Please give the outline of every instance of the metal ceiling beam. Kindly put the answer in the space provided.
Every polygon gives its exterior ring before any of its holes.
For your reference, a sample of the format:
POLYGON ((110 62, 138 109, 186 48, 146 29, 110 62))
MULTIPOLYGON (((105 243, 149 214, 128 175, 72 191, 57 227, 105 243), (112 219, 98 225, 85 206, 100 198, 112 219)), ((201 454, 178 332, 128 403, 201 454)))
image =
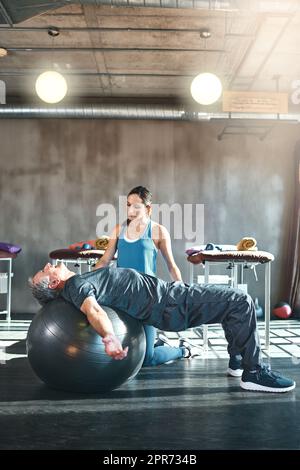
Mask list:
MULTIPOLYGON (((193 72, 189 74, 170 74, 148 73, 133 73, 99 72, 74 72, 63 71, 64 76, 108 76, 131 77, 135 76, 140 77, 157 77, 159 78, 163 77, 168 78, 189 78, 194 77, 196 72, 193 72)), ((40 69, 33 71, 24 71, 26 70, 18 71, 0 71, 0 77, 11 76, 9 77, 17 76, 15 77, 28 76, 33 76, 39 74, 46 69, 40 69)))
POLYGON ((36 16, 52 9, 59 8, 63 6, 70 5, 70 1, 58 1, 54 0, 46 2, 43 0, 31 0, 30 4, 28 0, 0 0, 0 10, 11 28, 13 28, 14 24, 21 22, 29 18, 36 16))
MULTIPOLYGON (((263 69, 267 61, 270 57, 274 50, 277 45, 293 19, 293 15, 287 15, 285 14, 281 16, 287 18, 287 21, 281 29, 275 40, 271 46, 269 50, 258 67, 254 75, 249 79, 245 88, 246 90, 250 90, 263 69)), ((249 43, 246 51, 236 69, 233 76, 230 81, 228 85, 229 90, 233 86, 235 81, 239 79, 239 73, 250 54, 258 36, 263 27, 265 16, 259 16, 256 30, 252 39, 249 43)))
POLYGON ((83 4, 90 4, 98 6, 103 5, 109 5, 113 7, 134 7, 161 8, 184 9, 195 9, 213 11, 232 11, 249 10, 259 12, 277 12, 281 13, 292 12, 299 10, 299 4, 298 0, 225 0, 146 0, 72 0, 68 2, 60 2, 66 6, 66 3, 83 4))
MULTIPOLYGON (((291 15, 287 17, 287 21, 281 29, 275 40, 271 46, 269 50, 261 62, 254 75, 253 76, 251 83, 248 85, 248 89, 251 89, 257 78, 258 78, 262 71, 275 49, 282 37, 290 25, 291 22, 293 18, 293 16, 291 15)), ((278 91, 280 90, 275 90, 278 91)))
POLYGON ((262 28, 265 18, 264 16, 260 16, 257 21, 255 32, 248 45, 246 51, 242 56, 241 59, 234 72, 234 74, 228 84, 228 89, 231 89, 235 81, 236 80, 237 80, 239 76, 238 75, 243 65, 249 56, 251 52, 253 46, 258 35, 262 28))
MULTIPOLYGON (((201 29, 200 25, 199 28, 162 28, 140 27, 59 27, 60 33, 65 32, 124 32, 169 32, 173 33, 182 32, 192 32, 200 34, 201 29)), ((18 27, 10 28, 7 26, 0 26, 0 32, 48 32, 49 27, 18 27)), ((251 36, 247 35, 236 33, 226 33, 226 35, 233 36, 251 36)), ((203 18, 201 15, 201 21, 203 18)), ((208 18, 211 20, 211 17, 208 18)))
POLYGON ((15 24, 23 21, 27 19, 67 5, 76 4, 101 6, 103 5, 115 7, 156 8, 187 9, 191 9, 211 11, 220 11, 233 12, 242 11, 262 13, 293 13, 299 10, 299 4, 298 0, 287 0, 283 1, 275 0, 220 0, 216 1, 210 0, 71 0, 46 2, 43 0, 31 0, 31 4, 26 0, 9 0, 9 13, 6 6, 8 0, 0 0, 0 9, 4 18, 11 27, 15 24))
POLYGON ((13 20, 7 10, 3 4, 4 3, 0 0, 0 11, 2 15, 8 24, 12 27, 13 27, 13 20))
POLYGON ((132 51, 136 52, 140 51, 163 52, 206 52, 224 53, 226 51, 223 49, 187 48, 157 48, 135 47, 75 47, 60 47, 56 48, 46 47, 34 47, 30 46, 20 47, 8 47, 2 46, 9 52, 69 52, 89 52, 106 51, 115 52, 113 51, 121 52, 132 51))

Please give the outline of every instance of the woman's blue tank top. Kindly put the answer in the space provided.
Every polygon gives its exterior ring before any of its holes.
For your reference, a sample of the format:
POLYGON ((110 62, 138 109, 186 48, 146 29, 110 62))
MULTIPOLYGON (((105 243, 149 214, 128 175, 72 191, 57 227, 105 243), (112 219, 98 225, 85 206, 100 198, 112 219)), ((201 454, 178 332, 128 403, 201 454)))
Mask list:
POLYGON ((152 239, 152 223, 151 219, 142 236, 138 239, 132 241, 126 238, 126 233, 127 225, 124 225, 121 230, 117 245, 118 254, 117 259, 117 266, 124 268, 131 268, 149 275, 156 276, 156 267, 157 249, 152 239))

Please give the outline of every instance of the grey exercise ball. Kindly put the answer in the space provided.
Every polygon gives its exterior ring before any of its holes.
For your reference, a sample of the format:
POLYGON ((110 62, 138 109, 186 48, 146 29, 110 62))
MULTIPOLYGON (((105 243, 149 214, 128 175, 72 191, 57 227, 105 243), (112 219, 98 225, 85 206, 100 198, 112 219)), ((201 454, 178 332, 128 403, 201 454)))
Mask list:
POLYGON ((134 376, 140 369, 144 360, 146 344, 143 324, 126 314, 107 307, 103 307, 112 322, 115 333, 120 340, 123 347, 129 346, 127 357, 122 360, 116 360, 106 355, 101 337, 96 332, 89 324, 85 315, 72 305, 61 298, 48 302, 35 316, 28 331, 27 342, 27 350, 29 362, 37 376, 50 387, 73 392, 100 393, 112 390, 120 386, 129 378, 134 376))

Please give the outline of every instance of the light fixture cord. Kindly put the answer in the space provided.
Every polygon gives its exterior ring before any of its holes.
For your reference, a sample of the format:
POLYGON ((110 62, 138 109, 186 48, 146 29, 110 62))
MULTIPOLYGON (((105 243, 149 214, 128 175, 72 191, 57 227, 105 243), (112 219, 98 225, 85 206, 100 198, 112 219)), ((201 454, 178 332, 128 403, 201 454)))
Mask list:
POLYGON ((55 66, 54 68, 54 36, 51 36, 51 56, 52 68, 54 71, 55 66))

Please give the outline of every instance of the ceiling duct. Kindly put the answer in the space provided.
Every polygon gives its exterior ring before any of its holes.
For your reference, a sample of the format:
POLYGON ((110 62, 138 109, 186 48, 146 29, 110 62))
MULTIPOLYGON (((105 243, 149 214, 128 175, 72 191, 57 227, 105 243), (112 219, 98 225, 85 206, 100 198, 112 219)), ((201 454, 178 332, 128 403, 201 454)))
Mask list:
POLYGON ((192 121, 229 120, 258 121, 271 121, 295 123, 300 123, 300 114, 268 114, 246 113, 204 112, 199 112, 187 109, 182 106, 142 105, 140 105, 94 105, 59 107, 17 106, 15 105, 5 106, 0 106, 0 119, 29 119, 33 118, 38 119, 44 118, 65 119, 103 119, 146 120, 163 120, 192 121))
POLYGON ((64 107, 10 106, 0 106, 0 118, 53 118, 90 119, 144 119, 167 120, 179 120, 184 119, 185 112, 183 108, 154 105, 88 105, 84 106, 64 107))
POLYGON ((51 10, 73 4, 92 5, 98 6, 105 5, 116 7, 129 7, 168 8, 172 8, 232 11, 247 11, 263 13, 269 12, 280 13, 292 13, 299 10, 299 0, 231 0, 74 0, 66 0, 62 1, 58 0, 47 1, 43 0, 0 0, 0 24, 5 24, 12 26, 25 20, 51 10))

